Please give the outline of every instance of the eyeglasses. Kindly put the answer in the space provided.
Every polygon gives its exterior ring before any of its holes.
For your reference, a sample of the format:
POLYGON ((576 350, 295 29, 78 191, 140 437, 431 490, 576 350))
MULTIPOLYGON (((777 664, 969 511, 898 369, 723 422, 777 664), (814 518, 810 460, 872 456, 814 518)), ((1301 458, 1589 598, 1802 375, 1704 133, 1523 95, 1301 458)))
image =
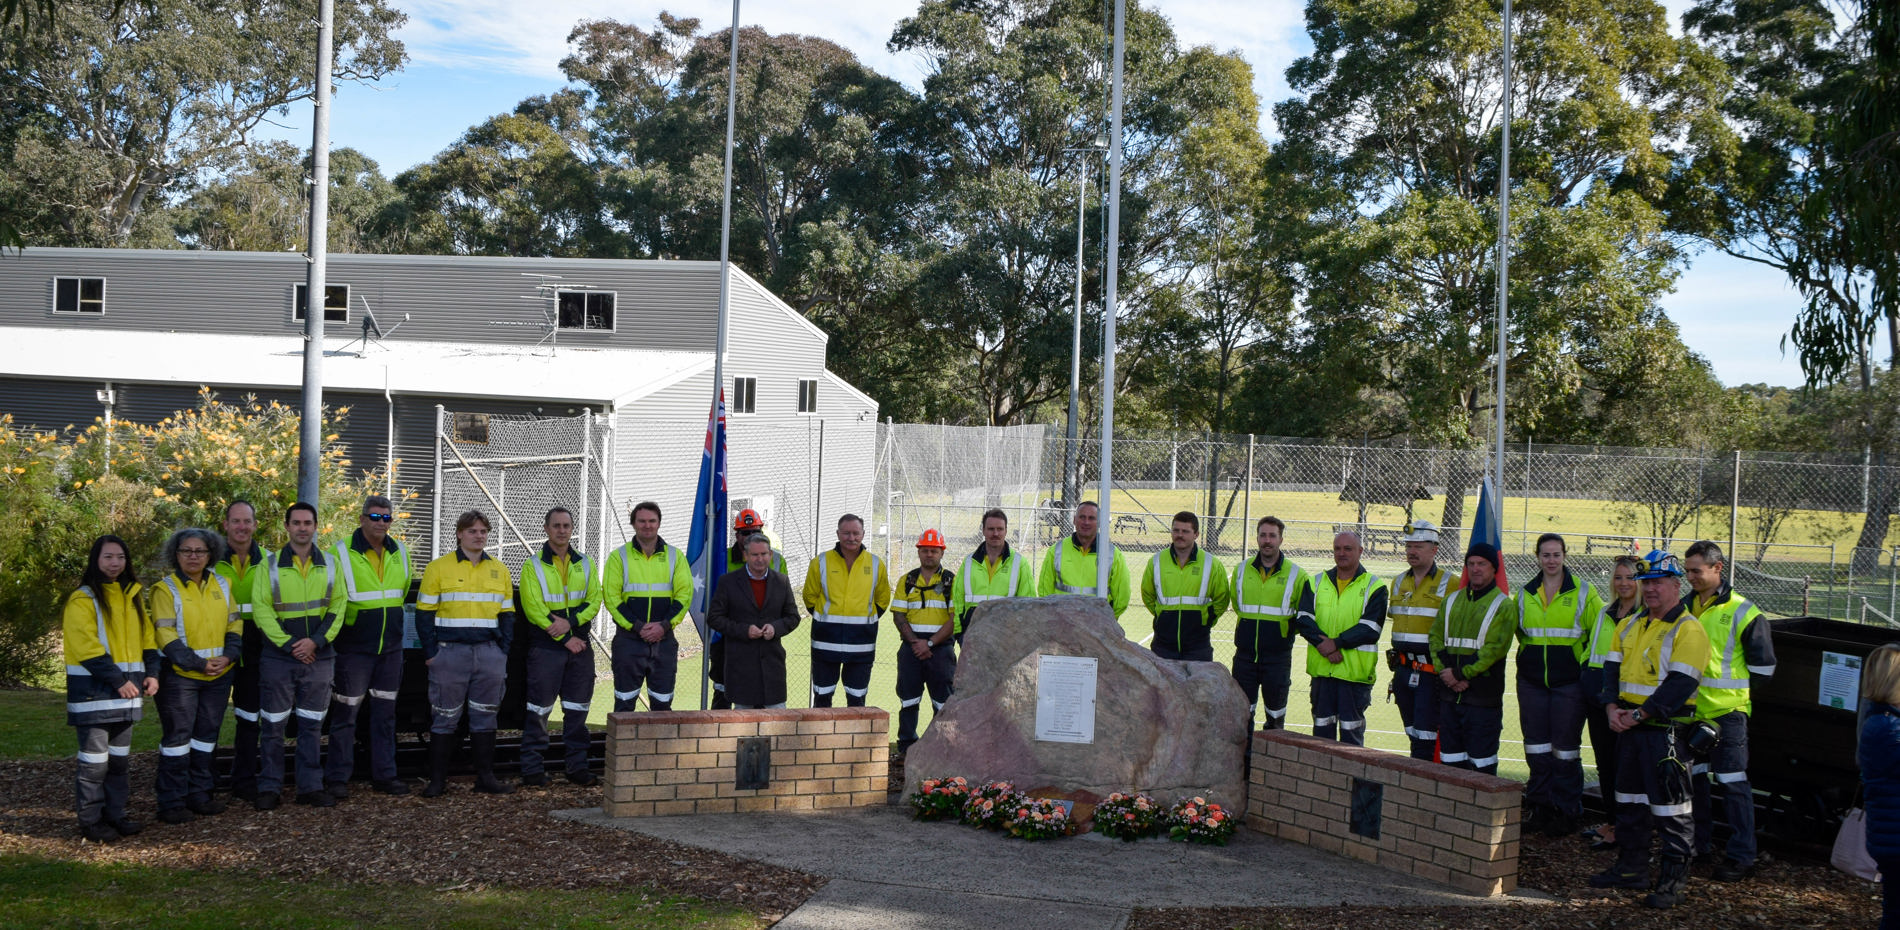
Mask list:
POLYGON ((202 548, 183 548, 176 550, 178 556, 208 556, 210 553, 208 549, 202 548))
POLYGON ((389 523, 393 520, 393 514, 373 513, 370 513, 362 515, 373 522, 389 523))

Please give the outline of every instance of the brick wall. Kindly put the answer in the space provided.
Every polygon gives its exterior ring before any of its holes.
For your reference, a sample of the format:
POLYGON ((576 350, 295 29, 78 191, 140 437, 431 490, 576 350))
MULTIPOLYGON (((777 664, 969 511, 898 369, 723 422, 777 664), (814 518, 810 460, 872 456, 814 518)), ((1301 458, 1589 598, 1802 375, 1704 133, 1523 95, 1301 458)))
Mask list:
POLYGON ((1281 730, 1254 733, 1246 824, 1259 832, 1447 885, 1470 894, 1497 895, 1514 891, 1517 884, 1522 785, 1514 781, 1281 730), (1355 779, 1381 786, 1376 840, 1352 831, 1355 779))
POLYGON ((608 758, 604 810, 612 817, 835 808, 886 804, 889 714, 877 708, 815 708, 807 709, 684 711, 609 714, 608 720, 608 758), (758 790, 736 789, 737 740, 746 737, 771 737, 770 787, 758 790))

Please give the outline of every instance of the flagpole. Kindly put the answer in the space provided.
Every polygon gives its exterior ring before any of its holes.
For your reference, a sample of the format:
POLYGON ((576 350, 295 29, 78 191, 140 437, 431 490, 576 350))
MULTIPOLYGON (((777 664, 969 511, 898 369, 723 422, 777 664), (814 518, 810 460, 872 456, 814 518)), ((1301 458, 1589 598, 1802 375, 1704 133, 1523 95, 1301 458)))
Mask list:
MULTIPOLYGON (((734 0, 729 43, 728 107, 725 136, 720 257, 720 282, 713 375, 712 407, 715 420, 722 419, 720 408, 722 396, 724 359, 727 351, 730 296, 730 251, 731 199, 740 18, 740 0, 734 0)), ((704 540, 708 584, 712 576, 711 568, 714 558, 726 558, 725 553, 712 551, 718 535, 718 508, 714 502, 714 488, 708 488, 704 540)), ((707 709, 710 689, 710 663, 707 624, 701 623, 701 662, 700 709, 707 709)), ((715 450, 714 466, 708 481, 718 482, 718 458, 715 450)), ((719 425, 715 422, 715 441, 719 425)))
POLYGON ((1112 525, 1112 470, 1115 390, 1116 320, 1118 309, 1119 212, 1123 157, 1122 120, 1124 96, 1125 0, 1117 0, 1113 47, 1112 103, 1110 136, 1107 240, 1105 246, 1105 305, 1099 506, 1100 516, 1095 547, 1097 554, 1097 591, 1113 603, 1109 586, 1112 563, 1111 553, 1100 543, 1107 528, 1112 525))
POLYGON ((1502 136, 1499 179, 1498 301, 1496 327, 1496 389, 1495 400, 1494 489, 1501 495, 1504 484, 1505 419, 1508 309, 1508 260, 1509 256, 1510 138, 1512 115, 1513 82, 1511 21, 1512 15, 1512 0, 1503 0, 1503 65, 1502 136))

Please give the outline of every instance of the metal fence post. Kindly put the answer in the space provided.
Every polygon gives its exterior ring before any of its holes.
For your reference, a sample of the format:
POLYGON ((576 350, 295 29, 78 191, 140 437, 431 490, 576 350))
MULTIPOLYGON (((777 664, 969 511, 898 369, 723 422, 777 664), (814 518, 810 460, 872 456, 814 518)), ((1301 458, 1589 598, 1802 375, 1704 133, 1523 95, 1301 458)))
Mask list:
POLYGON ((885 440, 883 452, 883 469, 885 473, 886 495, 883 528, 885 539, 885 564, 890 564, 892 549, 892 541, 897 527, 893 512, 895 470, 894 469, 894 451, 895 433, 892 417, 887 417, 885 440))
POLYGON ((1729 583, 1733 585, 1738 554, 1736 550, 1739 507, 1739 490, 1742 462, 1740 450, 1735 450, 1733 461, 1731 507, 1728 546, 1729 583))
POLYGON ((1240 560, 1244 562, 1250 549, 1248 543, 1252 541, 1245 536, 1245 531, 1255 525, 1251 517, 1251 499, 1253 491, 1253 477, 1255 461, 1255 434, 1248 433, 1248 441, 1245 480, 1243 484, 1243 524, 1240 530, 1240 543, 1239 548, 1240 560))
MULTIPOLYGON (((590 408, 583 411, 582 420, 582 442, 581 473, 579 499, 580 515, 580 525, 575 527, 574 537, 583 540, 587 539, 586 530, 591 525, 588 521, 590 512, 590 470, 593 460, 592 433, 593 412, 590 408)), ((529 558, 536 557, 530 552, 529 558)))
POLYGON ((434 501, 432 518, 431 559, 441 555, 441 544, 442 507, 444 498, 443 477, 443 454, 445 411, 444 406, 439 404, 435 406, 436 413, 435 432, 433 453, 434 463, 434 501))
POLYGON ((1890 557, 1889 586, 1889 606, 1886 616, 1893 617, 1900 617, 1900 603, 1895 603, 1900 597, 1900 546, 1895 546, 1890 557))
POLYGON ((824 418, 818 418, 818 453, 816 467, 816 489, 814 501, 814 517, 815 523, 813 540, 814 552, 823 550, 820 533, 824 519, 822 515, 824 456, 825 422, 824 418))

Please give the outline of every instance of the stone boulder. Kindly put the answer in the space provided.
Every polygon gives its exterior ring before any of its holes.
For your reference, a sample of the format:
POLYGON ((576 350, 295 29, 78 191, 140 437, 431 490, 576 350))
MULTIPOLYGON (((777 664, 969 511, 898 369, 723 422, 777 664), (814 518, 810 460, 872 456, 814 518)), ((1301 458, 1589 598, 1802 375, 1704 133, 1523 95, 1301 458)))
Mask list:
POLYGON ((953 694, 906 757, 905 780, 907 794, 926 778, 959 774, 976 782, 1005 779, 1023 789, 1043 788, 1105 796, 1114 791, 1144 791, 1166 805, 1183 796, 1207 796, 1232 810, 1245 810, 1244 760, 1251 717, 1243 693, 1223 666, 1210 662, 1183 662, 1158 659, 1150 650, 1128 640, 1103 598, 1061 596, 993 601, 979 606, 959 659, 953 694), (1092 744, 1036 740, 1039 657, 1044 655, 1096 658, 1097 683, 1092 744))

